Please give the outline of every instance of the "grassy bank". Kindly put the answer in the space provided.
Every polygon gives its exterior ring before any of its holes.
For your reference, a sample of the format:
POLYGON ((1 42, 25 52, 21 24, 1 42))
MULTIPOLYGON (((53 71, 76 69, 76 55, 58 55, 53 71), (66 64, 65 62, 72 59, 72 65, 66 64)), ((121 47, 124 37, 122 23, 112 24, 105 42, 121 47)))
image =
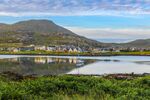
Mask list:
POLYGON ((75 56, 80 55, 85 56, 83 55, 88 56, 93 55, 90 53, 86 53, 88 52, 83 53, 79 53, 73 52, 75 53, 71 52, 73 53, 65 52, 58 52, 44 51, 26 51, 14 52, 0 51, 1 56, 2 54, 5 55, 51 55, 64 56, 75 56))
POLYGON ((24 100, 52 100, 122 100, 150 100, 150 76, 136 77, 132 77, 132 79, 119 79, 107 77, 103 77, 85 76, 77 76, 66 75, 62 76, 51 76, 47 77, 29 78, 21 80, 14 80, 9 77, 0 76, 0 98, 4 100, 12 99, 19 100, 23 99, 24 100))
POLYGON ((150 51, 140 51, 142 52, 138 51, 132 51, 128 52, 109 52, 110 56, 111 54, 114 55, 150 55, 150 51))
POLYGON ((140 51, 128 52, 104 52, 98 53, 84 52, 79 53, 75 52, 74 53, 72 52, 73 53, 69 52, 57 52, 43 51, 26 51, 14 52, 0 51, 1 56, 2 54, 5 55, 47 55, 62 56, 78 56, 76 55, 85 56, 131 56, 129 55, 134 56, 150 56, 150 51, 146 51, 138 52, 140 51))

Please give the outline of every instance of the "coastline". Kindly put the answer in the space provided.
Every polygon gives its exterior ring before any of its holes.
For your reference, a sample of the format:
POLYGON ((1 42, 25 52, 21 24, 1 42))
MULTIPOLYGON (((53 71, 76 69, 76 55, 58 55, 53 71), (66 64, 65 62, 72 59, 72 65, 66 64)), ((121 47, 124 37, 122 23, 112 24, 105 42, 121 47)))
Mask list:
POLYGON ((3 77, 9 78, 15 80, 21 80, 33 78, 46 77, 54 77, 65 76, 80 77, 78 76, 82 77, 80 76, 85 77, 100 77, 107 78, 122 79, 131 79, 137 77, 141 77, 150 76, 150 73, 138 73, 140 74, 134 73, 118 73, 110 74, 112 73, 108 74, 110 73, 106 74, 67 74, 53 75, 44 75, 40 76, 36 75, 24 75, 17 73, 9 71, 5 71, 7 72, 2 72, 1 71, 0 76, 5 76, 3 77))
POLYGON ((116 56, 150 56, 150 54, 106 54, 92 55, 84 55, 78 54, 80 55, 76 54, 25 54, 27 53, 21 54, 17 54, 5 53, 7 54, 3 53, 0 53, 0 55, 21 55, 34 56, 79 56, 92 57, 103 57, 116 56))

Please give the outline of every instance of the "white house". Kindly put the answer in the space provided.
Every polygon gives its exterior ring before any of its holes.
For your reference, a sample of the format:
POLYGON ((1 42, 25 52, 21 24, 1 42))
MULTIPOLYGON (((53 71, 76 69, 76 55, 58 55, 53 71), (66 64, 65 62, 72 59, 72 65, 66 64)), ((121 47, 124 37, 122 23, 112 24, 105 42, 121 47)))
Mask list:
POLYGON ((48 51, 55 51, 56 49, 56 47, 54 46, 49 46, 45 49, 48 51))
POLYGON ((68 52, 79 52, 77 53, 82 52, 82 49, 81 48, 77 48, 73 47, 75 48, 69 48, 68 52))
POLYGON ((14 52, 18 52, 21 51, 17 48, 14 48, 13 51, 14 52))
POLYGON ((73 52, 78 52, 78 49, 77 48, 73 48, 73 52))
POLYGON ((46 50, 46 46, 35 46, 34 49, 37 50, 46 50))
POLYGON ((69 48, 68 52, 73 52, 73 49, 71 48, 69 48))

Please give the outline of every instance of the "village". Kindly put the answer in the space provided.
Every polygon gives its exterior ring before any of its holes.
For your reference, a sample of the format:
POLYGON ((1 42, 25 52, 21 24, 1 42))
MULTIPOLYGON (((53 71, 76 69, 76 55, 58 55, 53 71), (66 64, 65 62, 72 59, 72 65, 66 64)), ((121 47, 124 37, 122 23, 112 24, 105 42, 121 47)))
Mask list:
POLYGON ((50 46, 36 45, 29 45, 29 46, 15 47, 0 47, 0 51, 16 52, 25 51, 43 51, 58 52, 83 52, 83 51, 80 47, 70 46, 60 45, 62 46, 50 46))
POLYGON ((15 52, 13 53, 24 51, 40 51, 55 52, 63 52, 78 53, 87 52, 96 53, 100 53, 115 52, 124 52, 141 51, 139 52, 146 51, 150 51, 149 47, 148 49, 141 48, 131 47, 133 48, 129 47, 131 48, 117 47, 108 47, 110 48, 99 47, 95 48, 91 47, 81 47, 77 46, 79 47, 72 45, 62 45, 52 46, 36 45, 32 45, 34 44, 26 46, 18 47, 0 47, 0 51, 11 52, 15 52))

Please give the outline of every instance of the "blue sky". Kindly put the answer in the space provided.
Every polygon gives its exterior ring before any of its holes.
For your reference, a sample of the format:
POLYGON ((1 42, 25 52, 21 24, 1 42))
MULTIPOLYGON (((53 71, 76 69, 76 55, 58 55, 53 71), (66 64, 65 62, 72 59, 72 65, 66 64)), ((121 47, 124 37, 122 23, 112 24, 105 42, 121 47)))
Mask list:
POLYGON ((109 42, 125 42, 133 40, 138 39, 150 38, 150 0, 0 0, 0 23, 7 23, 11 24, 17 22, 17 21, 33 19, 46 19, 54 21, 57 24, 69 29, 74 32, 80 35, 93 39, 100 41, 109 42))

